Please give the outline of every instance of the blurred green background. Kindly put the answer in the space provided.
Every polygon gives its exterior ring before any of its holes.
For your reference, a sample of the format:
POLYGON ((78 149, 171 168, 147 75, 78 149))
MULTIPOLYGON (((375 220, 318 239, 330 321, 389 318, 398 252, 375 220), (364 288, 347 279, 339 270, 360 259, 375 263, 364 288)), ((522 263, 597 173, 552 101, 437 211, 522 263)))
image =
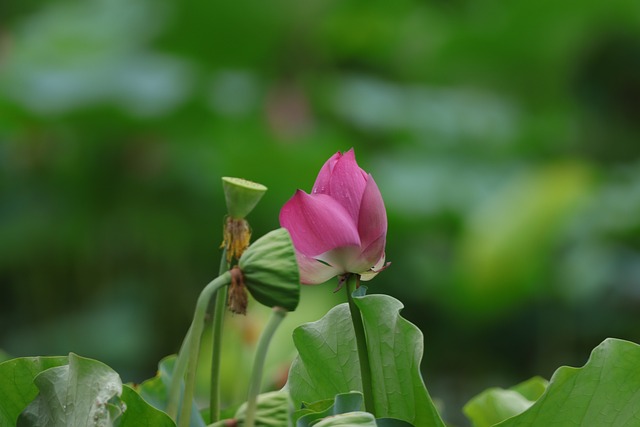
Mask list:
MULTIPOLYGON (((426 334, 423 369, 430 392, 443 406, 446 419, 463 426, 460 408, 471 396, 490 386, 508 386, 538 374, 548 378, 559 364, 583 365, 591 349, 609 335, 640 342, 640 57, 640 3, 630 0, 557 2, 533 0, 506 2, 486 0, 423 1, 291 0, 217 2, 153 0, 12 0, 0 4, 0 349, 13 356, 75 352, 104 361, 119 371, 126 381, 140 381, 153 375, 158 359, 177 350, 189 322, 198 292, 217 272, 224 207, 220 176, 238 176, 265 184, 270 190, 249 218, 256 237, 278 226, 278 210, 298 187, 309 191, 319 168, 332 153, 354 147, 361 167, 374 174, 390 215, 387 254, 393 266, 371 282, 371 291, 388 293, 405 302, 404 315, 426 334)), ((249 354, 266 312, 255 305, 252 316, 228 321, 245 344, 227 345, 227 404, 242 401, 249 354)), ((274 344, 273 360, 294 354, 288 335, 297 323, 316 319, 343 296, 331 294, 335 283, 304 289, 302 305, 274 344)), ((274 362, 266 387, 279 385, 287 368, 274 362)))

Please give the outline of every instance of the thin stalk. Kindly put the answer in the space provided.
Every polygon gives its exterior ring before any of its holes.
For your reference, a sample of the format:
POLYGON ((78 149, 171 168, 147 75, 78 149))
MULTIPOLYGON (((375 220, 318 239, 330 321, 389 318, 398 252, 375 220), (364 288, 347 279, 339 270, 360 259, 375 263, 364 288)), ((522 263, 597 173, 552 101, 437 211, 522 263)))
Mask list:
POLYGON ((274 307, 271 313, 270 318, 265 328, 262 333, 257 346, 250 385, 245 420, 244 427, 254 427, 257 408, 257 401, 260 390, 265 362, 268 348, 272 338, 278 327, 286 316, 287 312, 284 308, 274 307))
MULTIPOLYGON (((179 407, 181 382, 184 378, 185 371, 187 366, 188 357, 188 353, 187 349, 192 329, 192 327, 190 326, 184 339, 174 366, 166 411, 169 416, 176 421, 179 407)), ((226 295, 227 288, 225 287, 214 294, 212 306, 217 301, 222 300, 226 300, 226 295), (224 293, 225 296, 218 298, 218 295, 224 293)), ((222 255, 219 272, 219 276, 226 272, 228 264, 226 262, 226 249, 224 249, 222 255)))
MULTIPOLYGON (((228 289, 225 287, 218 292, 215 297, 213 313, 212 334, 212 355, 211 366, 210 389, 210 424, 218 421, 220 417, 220 374, 221 360, 222 336, 224 317, 226 311, 227 295, 228 289)), ((226 247, 222 252, 219 270, 220 275, 228 271, 229 267, 227 260, 227 252, 226 247)))
POLYGON ((201 292, 197 301, 193 320, 186 337, 175 365, 169 394, 170 398, 168 408, 172 409, 173 415, 175 418, 175 409, 172 408, 179 406, 174 402, 179 401, 180 389, 180 384, 186 369, 186 378, 178 426, 185 427, 189 425, 191 413, 191 405, 193 400, 195 384, 195 377, 200 346, 201 339, 205 324, 206 312, 211 299, 219 289, 230 283, 230 274, 226 273, 211 281, 201 292))
POLYGON ((178 354, 173 370, 171 383, 169 391, 168 402, 166 410, 167 414, 174 420, 176 420, 178 412, 180 400, 180 393, 188 358, 188 351, 189 343, 192 332, 192 327, 190 326, 186 334, 178 354))
POLYGON ((360 275, 352 274, 347 277, 345 287, 347 292, 348 304, 355 333, 361 376, 363 391, 365 410, 375 416, 371 372, 365 332, 360 310, 355 303, 352 296, 354 290, 353 285, 356 284, 356 288, 359 287, 360 275))

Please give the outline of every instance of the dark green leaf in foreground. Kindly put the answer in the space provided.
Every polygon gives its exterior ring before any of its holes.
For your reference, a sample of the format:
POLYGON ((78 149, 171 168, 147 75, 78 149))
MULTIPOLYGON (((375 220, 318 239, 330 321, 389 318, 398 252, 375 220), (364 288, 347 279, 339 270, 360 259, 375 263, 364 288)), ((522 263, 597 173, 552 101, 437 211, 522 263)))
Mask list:
MULTIPOLYGON (((176 360, 176 355, 172 355, 164 358, 159 362, 157 375, 154 377, 145 381, 137 387, 137 391, 144 399, 157 409, 164 411, 166 408, 168 400, 168 390, 170 386, 175 362, 176 360)), ((206 425, 194 402, 192 406, 192 410, 190 422, 190 427, 203 427, 206 425)))
MULTIPOLYGON (((421 427, 444 426, 425 388, 420 372, 420 366, 423 350, 423 337, 418 329, 399 315, 402 304, 394 298, 384 295, 355 296, 355 302, 361 310, 366 333, 373 380, 375 411, 378 417, 400 419, 421 427)), ((356 390, 361 391, 361 383, 355 338, 347 304, 342 304, 333 308, 319 321, 303 325, 294 331, 294 341, 299 353, 290 370, 289 387, 295 407, 300 408, 303 402, 314 402, 332 398, 336 395, 356 390)))
POLYGON ((147 403, 137 392, 127 385, 124 384, 121 399, 125 406, 125 411, 118 420, 117 427, 175 427, 175 424, 167 414, 155 408, 147 403))
POLYGON ((549 382, 540 377, 534 377, 509 389, 493 388, 486 390, 473 398, 464 406, 463 410, 465 414, 471 421, 474 427, 490 427, 515 415, 522 413, 527 409, 543 394, 549 382))
POLYGON ((39 394, 27 407, 20 416, 18 420, 18 427, 45 427, 84 426, 107 427, 113 425, 113 420, 119 416, 123 408, 117 404, 113 404, 112 399, 122 394, 122 384, 118 374, 102 363, 97 361, 69 354, 69 364, 48 369, 36 376, 34 382, 39 390, 39 394))
POLYGON ((65 356, 55 357, 29 357, 12 359, 0 364, 0 426, 15 426, 19 415, 38 394, 38 389, 33 382, 35 377, 41 372, 47 369, 67 364, 69 359, 65 356))
POLYGON ((146 380, 137 386, 136 390, 144 399, 155 407, 161 410, 165 410, 167 404, 168 394, 168 387, 171 381, 174 364, 176 359, 176 355, 172 355, 164 358, 159 362, 156 376, 146 380))
POLYGON ((562 367, 555 372, 545 393, 526 411, 499 424, 500 427, 539 426, 592 426, 623 427, 640 425, 640 346, 631 342, 615 339, 608 339, 593 350, 589 360, 582 368, 562 367))
POLYGON ((122 385, 119 375, 101 362, 71 354, 67 357, 34 357, 13 359, 0 365, 0 426, 37 427, 79 426, 106 427, 175 427, 174 423, 167 415, 148 404, 132 388, 122 385))

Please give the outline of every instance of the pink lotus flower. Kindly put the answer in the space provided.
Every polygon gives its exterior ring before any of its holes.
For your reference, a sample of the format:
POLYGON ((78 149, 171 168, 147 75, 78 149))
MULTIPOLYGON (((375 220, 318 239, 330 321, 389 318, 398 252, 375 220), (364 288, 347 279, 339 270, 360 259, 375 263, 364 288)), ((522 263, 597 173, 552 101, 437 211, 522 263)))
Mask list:
POLYGON ((281 210, 279 218, 281 226, 287 229, 291 235, 300 269, 301 284, 319 284, 335 276, 350 273, 360 274, 363 280, 370 280, 382 269, 385 259, 385 249, 387 226, 386 210, 379 190, 371 175, 367 173, 358 166, 353 149, 343 153, 337 152, 322 166, 310 195, 299 189, 281 210))

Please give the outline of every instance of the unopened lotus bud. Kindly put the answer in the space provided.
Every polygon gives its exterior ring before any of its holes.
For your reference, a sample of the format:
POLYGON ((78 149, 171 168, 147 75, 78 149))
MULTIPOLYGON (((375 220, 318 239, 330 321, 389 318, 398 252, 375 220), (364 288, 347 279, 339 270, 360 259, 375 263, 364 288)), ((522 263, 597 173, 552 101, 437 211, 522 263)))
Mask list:
POLYGON ((302 284, 320 284, 333 277, 353 273, 361 275, 363 280, 371 279, 385 267, 385 250, 387 227, 387 216, 382 196, 372 176, 358 166, 353 149, 343 153, 338 152, 326 161, 320 170, 310 195, 299 189, 282 208, 280 214, 280 224, 290 232, 295 248, 300 270, 302 284))

